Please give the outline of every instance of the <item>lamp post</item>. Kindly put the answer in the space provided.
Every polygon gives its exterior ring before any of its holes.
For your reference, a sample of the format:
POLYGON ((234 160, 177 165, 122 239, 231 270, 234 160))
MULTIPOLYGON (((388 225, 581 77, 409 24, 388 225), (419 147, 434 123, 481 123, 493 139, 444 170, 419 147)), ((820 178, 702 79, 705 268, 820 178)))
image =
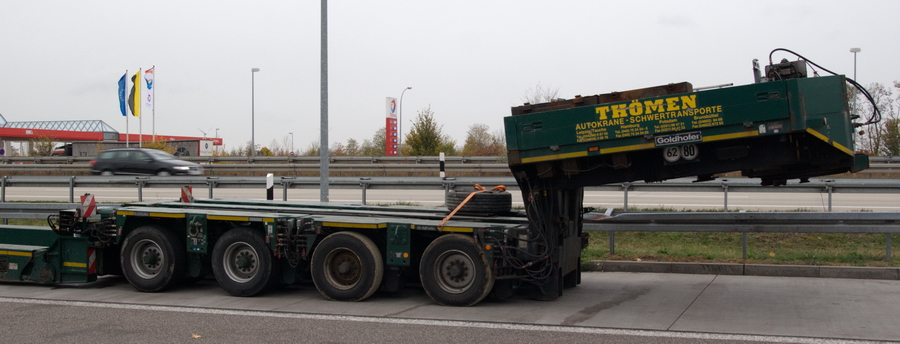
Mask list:
POLYGON ((258 68, 251 68, 251 156, 256 156, 255 135, 255 73, 261 70, 258 68))
POLYGON ((294 137, 293 132, 289 132, 289 134, 291 137, 291 147, 290 154, 288 155, 293 156, 294 154, 294 137))
POLYGON ((407 87, 401 92, 401 96, 400 98, 398 108, 399 106, 398 117, 398 155, 402 154, 402 104, 403 96, 407 90, 411 90, 413 87, 407 87))
MULTIPOLYGON (((215 128, 216 132, 215 133, 215 138, 217 139, 219 138, 218 131, 221 129, 219 128, 215 128)), ((216 151, 218 151, 218 146, 216 146, 216 151)))
MULTIPOLYGON (((857 78, 856 68, 857 64, 857 62, 856 64, 857 58, 857 53, 861 52, 861 48, 855 47, 850 49, 850 52, 853 53, 854 59, 854 76, 853 78, 855 82, 857 78)), ((854 91, 853 96, 853 100, 852 104, 854 112, 856 109, 856 94, 854 91)))

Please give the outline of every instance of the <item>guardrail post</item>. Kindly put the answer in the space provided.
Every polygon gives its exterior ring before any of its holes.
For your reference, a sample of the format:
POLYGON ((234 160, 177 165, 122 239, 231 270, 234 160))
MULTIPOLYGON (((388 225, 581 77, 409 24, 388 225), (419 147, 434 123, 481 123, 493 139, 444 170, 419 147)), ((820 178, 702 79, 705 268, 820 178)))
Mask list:
MULTIPOLYGON (((6 202, 6 184, 8 176, 3 176, 1 181, 2 185, 0 185, 0 202, 6 202)), ((2 224, 7 225, 9 220, 5 218, 2 220, 2 224)))
POLYGON ((444 188, 445 196, 445 200, 446 200, 447 195, 451 189, 453 189, 455 185, 452 181, 456 181, 456 178, 442 178, 442 184, 444 188))
POLYGON ((287 177, 281 177, 281 183, 283 187, 283 201, 287 201, 288 199, 288 190, 292 184, 292 179, 287 177))
POLYGON ((886 233, 886 261, 890 262, 892 259, 892 234, 890 233, 886 233))
POLYGON ((624 193, 624 202, 623 209, 624 211, 628 211, 628 192, 633 183, 630 182, 626 182, 622 184, 622 186, 624 193))
POLYGON ((728 187, 727 180, 723 180, 723 184, 722 185, 724 193, 724 212, 728 212, 728 187))
POLYGON ((614 231, 610 231, 609 234, 609 253, 610 255, 614 255, 615 253, 615 233, 614 231))
POLYGON ((371 179, 366 177, 367 178, 360 178, 360 185, 362 189, 362 197, 361 201, 363 205, 366 205, 366 201, 367 189, 369 182, 366 182, 371 179))
POLYGON ((832 180, 831 182, 830 180, 826 182, 826 188, 828 195, 828 212, 832 212, 833 204, 833 187, 832 180))
POLYGON ((75 176, 71 176, 70 178, 69 191, 69 203, 74 203, 74 192, 75 180, 75 176))
POLYGON ((142 192, 143 187, 146 182, 147 177, 136 177, 136 183, 138 187, 138 201, 141 202, 143 201, 142 192))
POLYGON ((216 179, 218 179, 218 177, 207 177, 208 192, 208 196, 211 200, 213 197, 213 191, 217 183, 216 179))
POLYGON ((745 261, 748 257, 748 233, 746 232, 742 232, 742 257, 745 261))

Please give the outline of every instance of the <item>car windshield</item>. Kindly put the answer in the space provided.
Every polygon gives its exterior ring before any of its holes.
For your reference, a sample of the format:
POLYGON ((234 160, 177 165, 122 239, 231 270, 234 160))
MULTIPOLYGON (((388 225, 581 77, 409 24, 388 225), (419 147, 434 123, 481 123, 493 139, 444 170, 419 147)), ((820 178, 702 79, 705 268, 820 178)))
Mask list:
POLYGON ((158 150, 146 150, 145 152, 153 157, 158 160, 164 160, 177 159, 176 157, 166 152, 158 150))

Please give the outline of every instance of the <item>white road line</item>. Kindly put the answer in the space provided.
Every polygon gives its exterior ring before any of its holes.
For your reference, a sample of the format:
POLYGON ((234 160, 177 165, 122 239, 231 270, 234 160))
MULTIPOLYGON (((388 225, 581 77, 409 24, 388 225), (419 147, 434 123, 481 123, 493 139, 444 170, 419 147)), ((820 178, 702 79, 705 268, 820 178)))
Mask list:
POLYGON ((113 309, 142 310, 219 315, 252 316, 312 320, 365 322, 370 323, 475 328, 549 332, 649 337, 716 340, 751 341, 770 343, 808 343, 823 344, 878 343, 874 341, 855 341, 821 338, 765 336, 667 331, 633 330, 564 326, 477 322, 449 320, 434 320, 378 317, 292 313, 265 311, 254 311, 183 307, 92 302, 27 299, 0 297, 0 302, 27 304, 105 308, 113 309))

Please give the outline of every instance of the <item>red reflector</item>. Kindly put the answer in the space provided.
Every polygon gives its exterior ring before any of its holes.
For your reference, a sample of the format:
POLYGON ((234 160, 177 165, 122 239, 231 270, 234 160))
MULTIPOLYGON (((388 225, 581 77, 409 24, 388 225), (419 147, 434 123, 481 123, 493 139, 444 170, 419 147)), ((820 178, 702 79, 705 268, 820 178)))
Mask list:
POLYGON ((93 160, 92 160, 88 162, 90 163, 89 164, 93 165, 97 162, 93 160))

